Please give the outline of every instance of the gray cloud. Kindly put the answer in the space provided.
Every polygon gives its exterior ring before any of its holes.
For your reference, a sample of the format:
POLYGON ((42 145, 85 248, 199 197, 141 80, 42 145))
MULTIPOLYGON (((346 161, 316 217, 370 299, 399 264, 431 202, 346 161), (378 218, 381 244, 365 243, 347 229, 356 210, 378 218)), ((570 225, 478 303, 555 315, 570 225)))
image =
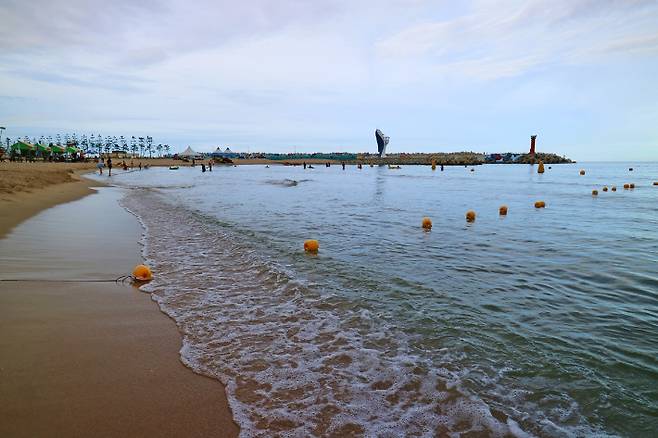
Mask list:
POLYGON ((377 45, 378 53, 384 58, 397 59, 423 58, 432 70, 457 75, 464 74, 484 79, 492 79, 519 75, 540 66, 558 63, 576 63, 589 62, 603 54, 626 53, 631 50, 651 51, 655 47, 656 27, 658 20, 658 2, 646 0, 625 1, 615 0, 532 0, 520 3, 512 2, 478 1, 472 13, 452 19, 425 22, 412 26, 379 41, 377 45))
POLYGON ((36 49, 61 50, 77 50, 102 55, 124 68, 137 68, 154 64, 180 54, 220 46, 241 37, 251 38, 291 26, 327 21, 342 9, 339 1, 310 2, 299 0, 258 0, 246 2, 237 2, 226 0, 205 0, 194 2, 182 2, 167 0, 114 0, 110 2, 103 0, 6 0, 0 4, 0 16, 4 22, 0 29, 0 49, 15 53, 36 49))
POLYGON ((104 72, 100 72, 89 69, 82 69, 78 70, 76 75, 64 74, 40 69, 20 68, 9 68, 4 70, 4 73, 20 78, 57 85, 73 86, 78 87, 100 89, 129 93, 145 92, 143 85, 149 82, 147 80, 133 76, 104 72))
MULTIPOLYGON (((511 131, 534 130, 545 122, 565 131, 563 101, 577 105, 579 119, 591 122, 578 133, 583 137, 640 106, 649 108, 643 114, 656 112, 655 71, 658 61, 658 2, 643 0, 472 0, 464 2, 445 0, 253 0, 245 2, 201 0, 193 3, 182 0, 83 0, 0 0, 0 95, 21 97, 25 102, 0 106, 0 118, 15 126, 109 132, 144 131, 170 138, 163 141, 216 141, 261 145, 313 142, 315 147, 372 141, 369 125, 385 126, 397 143, 436 144, 438 122, 442 144, 492 142, 511 131), (630 74, 634 79, 615 87, 630 74), (483 129, 472 130, 473 120, 483 129)), ((619 132, 632 138, 639 129, 627 130, 620 124, 619 132)))

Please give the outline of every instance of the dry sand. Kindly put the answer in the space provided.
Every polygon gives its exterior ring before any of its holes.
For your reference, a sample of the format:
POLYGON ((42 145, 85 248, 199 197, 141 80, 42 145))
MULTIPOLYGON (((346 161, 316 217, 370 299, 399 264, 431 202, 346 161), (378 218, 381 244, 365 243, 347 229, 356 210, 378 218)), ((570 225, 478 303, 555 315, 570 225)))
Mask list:
MULTIPOLYGON (((161 313, 149 296, 132 287, 106 283, 48 283, 36 282, 0 282, 0 425, 0 437, 30 437, 53 436, 79 437, 98 436, 158 436, 225 437, 236 436, 239 430, 232 418, 221 382, 194 374, 179 361, 181 339, 174 322, 161 313)), ((36 232, 37 227, 47 225, 49 210, 17 227, 14 233, 7 235, 10 229, 40 210, 61 202, 66 202, 93 192, 90 180, 78 180, 74 172, 72 182, 42 184, 43 180, 15 184, 11 194, 4 190, 0 204, 0 237, 5 235, 4 252, 0 251, 0 275, 7 263, 2 263, 3 257, 9 257, 22 231, 36 232)), ((112 201, 99 203, 109 210, 99 212, 118 227, 127 228, 121 221, 136 220, 112 201)), ((133 224, 129 228, 135 234, 121 250, 129 264, 139 257, 138 228, 133 224)), ((57 208, 72 215, 84 215, 86 198, 57 208)), ((91 236, 102 236, 103 222, 84 231, 93 246, 96 241, 91 236)), ((62 166, 62 164, 38 164, 14 163, 29 173, 32 166, 62 166)), ((43 178, 52 181, 62 175, 48 175, 43 178)), ((95 252, 91 250, 86 253, 92 261, 95 252)), ((31 181, 26 174, 20 180, 31 181)), ((38 266, 41 273, 48 267, 38 266)))

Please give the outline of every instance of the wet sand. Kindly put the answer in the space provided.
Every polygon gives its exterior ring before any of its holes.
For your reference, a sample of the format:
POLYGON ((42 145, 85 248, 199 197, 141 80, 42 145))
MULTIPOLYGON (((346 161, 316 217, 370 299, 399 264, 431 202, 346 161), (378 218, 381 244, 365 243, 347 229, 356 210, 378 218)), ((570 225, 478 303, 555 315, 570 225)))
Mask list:
MULTIPOLYGON (((194 374, 179 361, 181 339, 174 322, 161 313, 149 296, 130 286, 112 283, 62 283, 31 281, 27 282, 0 282, 0 380, 0 437, 63 436, 237 436, 239 430, 233 421, 223 387, 218 381, 194 374)), ((17 226, 9 234, 5 220, 0 230, 6 237, 0 241, 0 278, 58 279, 75 278, 114 278, 129 271, 141 258, 138 242, 140 229, 136 219, 116 204, 117 190, 107 188, 98 193, 42 212, 17 226)), ((76 182, 62 184, 24 194, 34 197, 35 210, 58 193, 65 199, 74 192, 67 186, 76 182)), ((18 211, 26 204, 16 202, 18 211)))
POLYGON ((6 163, 0 163, 0 239, 17 225, 45 209, 58 204, 75 200, 94 192, 91 187, 103 186, 101 183, 79 177, 82 172, 88 172, 91 167, 88 163, 6 163))

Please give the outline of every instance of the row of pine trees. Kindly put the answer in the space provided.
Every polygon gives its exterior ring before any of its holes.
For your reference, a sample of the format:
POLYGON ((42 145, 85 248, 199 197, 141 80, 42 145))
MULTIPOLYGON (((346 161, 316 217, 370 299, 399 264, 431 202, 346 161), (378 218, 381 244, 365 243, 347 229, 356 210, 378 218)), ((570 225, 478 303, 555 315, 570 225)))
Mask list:
MULTIPOLYGON (((53 136, 42 136, 38 139, 35 137, 31 139, 26 135, 22 140, 29 143, 36 144, 64 146, 74 146, 86 153, 110 153, 114 151, 130 152, 135 156, 146 156, 150 157, 157 156, 161 157, 170 153, 170 146, 167 144, 154 144, 152 136, 138 137, 133 136, 128 139, 123 136, 118 137, 114 136, 106 136, 104 139, 100 134, 96 135, 92 134, 88 136, 84 134, 79 138, 75 133, 71 135, 67 134, 63 135, 57 134, 53 139, 53 136)), ((7 138, 7 145, 11 145, 11 139, 7 138)))

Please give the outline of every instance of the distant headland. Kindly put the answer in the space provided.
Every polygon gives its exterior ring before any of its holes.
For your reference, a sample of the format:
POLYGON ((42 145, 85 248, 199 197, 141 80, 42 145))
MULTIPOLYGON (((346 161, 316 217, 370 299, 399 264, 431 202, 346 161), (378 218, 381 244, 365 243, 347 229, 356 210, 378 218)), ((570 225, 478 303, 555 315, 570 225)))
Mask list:
POLYGON ((545 164, 573 163, 569 158, 552 153, 535 152, 536 135, 531 136, 529 153, 484 153, 468 151, 456 152, 410 153, 403 152, 386 154, 390 138, 377 129, 375 135, 378 147, 376 153, 360 153, 340 152, 320 153, 291 153, 235 152, 227 147, 223 150, 220 146, 213 152, 197 152, 188 146, 183 152, 171 153, 169 144, 155 143, 151 136, 137 137, 109 137, 96 136, 58 135, 54 138, 43 136, 39 139, 26 137, 14 140, 5 137, 6 147, 0 142, 0 159, 8 158, 14 160, 82 161, 103 155, 119 158, 167 158, 187 160, 198 159, 209 159, 221 163, 259 164, 264 163, 292 164, 311 163, 340 162, 348 164, 397 165, 447 165, 516 164, 533 164, 541 161, 545 164))

